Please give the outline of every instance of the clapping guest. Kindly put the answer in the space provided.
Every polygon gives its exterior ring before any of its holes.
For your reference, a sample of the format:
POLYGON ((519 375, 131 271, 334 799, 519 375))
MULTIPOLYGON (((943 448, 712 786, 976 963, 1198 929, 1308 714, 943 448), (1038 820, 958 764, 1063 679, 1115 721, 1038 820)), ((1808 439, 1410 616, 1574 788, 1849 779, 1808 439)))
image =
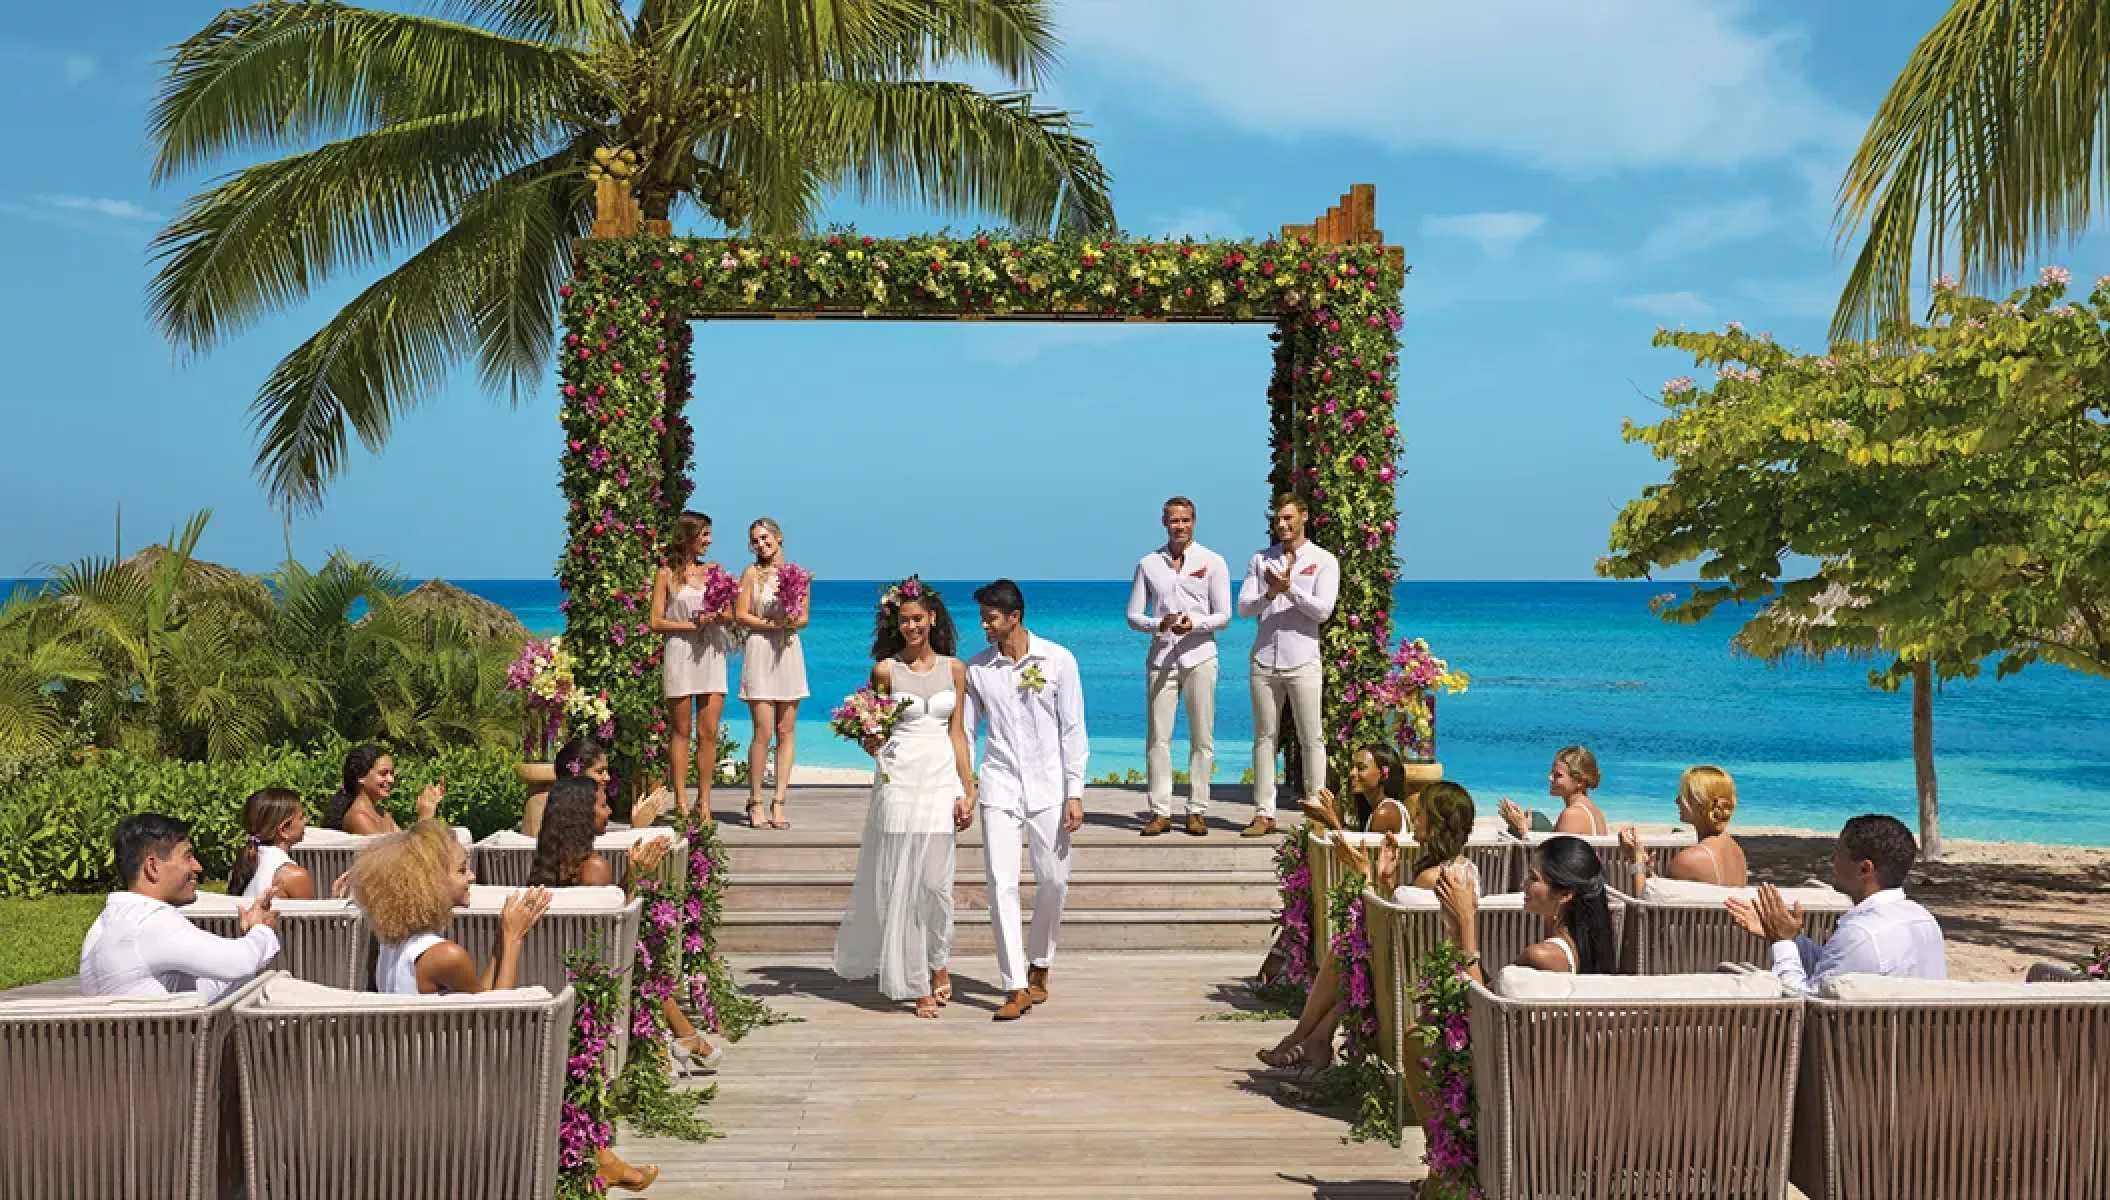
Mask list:
MULTIPOLYGON (((393 758, 377 746, 360 744, 348 752, 343 766, 340 790, 325 807, 324 827, 358 835, 373 835, 399 832, 399 827, 394 815, 383 807, 396 786, 393 758)), ((444 778, 424 788, 416 802, 416 820, 421 821, 434 818, 444 797, 444 778)))
MULTIPOLYGON (((1562 802, 1562 808, 1552 825, 1551 832, 1584 836, 1604 836, 1611 832, 1606 818, 1588 794, 1601 783, 1601 774, 1594 753, 1580 745, 1570 745, 1557 752, 1548 775, 1548 793, 1562 802)), ((1499 803, 1498 812, 1512 834, 1521 838, 1531 831, 1531 814, 1505 796, 1499 803)))
POLYGON ((784 559, 782 530, 774 520, 764 517, 751 524, 748 538, 755 561, 741 573, 735 611, 736 622, 747 631, 741 678, 741 696, 750 706, 752 723, 748 814, 751 826, 763 827, 761 790, 772 737, 775 742, 775 773, 773 802, 766 828, 789 829, 786 794, 794 764, 798 705, 809 693, 798 632, 808 625, 812 608, 810 575, 806 580, 804 600, 788 608, 780 595, 780 583, 787 568, 797 570, 784 559))
POLYGON ((1241 836, 1259 838, 1275 831, 1277 739, 1282 706, 1289 704, 1300 751, 1304 800, 1326 785, 1325 739, 1321 726, 1323 669, 1320 659, 1320 627, 1335 611, 1340 581, 1338 559, 1306 537, 1307 508, 1302 498, 1286 494, 1276 499, 1271 523, 1276 542, 1252 557, 1236 603, 1239 615, 1258 618, 1248 677, 1254 725, 1253 765, 1255 814, 1241 836))
POLYGON ((348 872, 350 892, 380 943, 374 981, 377 992, 400 994, 474 993, 515 988, 521 951, 526 936, 549 906, 549 893, 538 887, 508 897, 502 914, 500 945, 480 973, 467 949, 443 937, 455 907, 467 907, 474 878, 467 851, 447 826, 435 820, 422 820, 412 827, 362 848, 348 872))
POLYGON ((1939 979, 1946 978, 1945 945, 1940 925, 1923 906, 1907 897, 1903 888, 1917 854, 1917 845, 1905 824, 1888 815, 1868 814, 1847 821, 1830 857, 1834 886, 1855 902, 1853 908, 1841 916, 1831 937, 1821 946, 1802 934, 1804 914, 1800 905, 1789 904, 1771 884, 1760 885, 1754 902, 1732 896, 1726 903, 1732 915, 1748 932, 1771 940, 1772 970, 1785 986, 1814 993, 1823 980, 1848 973, 1939 979))
POLYGON ((1334 793, 1321 787, 1312 799, 1300 805, 1311 818, 1332 831, 1353 827, 1367 833, 1396 833, 1408 830, 1405 770, 1395 747, 1379 741, 1359 749, 1351 760, 1348 784, 1348 812, 1337 811, 1334 793))
POLYGON ((315 897, 313 882, 307 870, 291 859, 290 847, 299 842, 306 832, 305 810, 300 796, 287 788, 262 788, 245 799, 242 817, 246 841, 228 878, 228 891, 252 902, 268 891, 280 899, 307 900, 315 897))
MULTIPOLYGON (((1696 845, 1681 849, 1671 860, 1667 874, 1669 879, 1737 888, 1746 886, 1747 872, 1743 851, 1726 830, 1738 804, 1734 782, 1727 772, 1716 766, 1702 765, 1687 769, 1681 777, 1676 803, 1680 821, 1695 829, 1696 845)), ((1633 894, 1639 896, 1650 875, 1648 854, 1634 825, 1620 829, 1620 845, 1628 859, 1633 894)))
MULTIPOLYGON (((1602 866, 1594 850, 1577 836, 1555 836, 1535 848, 1524 894, 1526 910, 1545 920, 1547 939, 1524 948, 1517 964, 1543 971, 1591 974, 1617 973, 1617 949, 1602 866)), ((1479 957, 1476 888, 1464 871, 1446 868, 1437 878, 1434 888, 1456 943, 1468 962, 1467 971, 1484 985, 1487 981, 1479 957)))
POLYGON ((79 958, 79 983, 84 996, 158 996, 195 990, 211 998, 257 974, 280 950, 269 888, 258 893, 255 903, 241 911, 238 938, 223 938, 200 930, 175 909, 196 901, 201 870, 185 822, 162 814, 130 814, 118 822, 112 836, 116 865, 124 890, 109 895, 104 909, 85 936, 79 958))
MULTIPOLYGON (((551 790, 528 876, 528 884, 546 887, 611 886, 617 883, 607 861, 595 851, 595 838, 607 830, 611 812, 603 790, 590 778, 576 776, 558 780, 551 790)), ((661 1015, 674 1035, 674 1052, 683 1062, 703 1067, 715 1066, 724 1052, 708 1043, 669 996, 660 1000, 661 1015)), ((634 898, 640 880, 652 874, 672 847, 672 835, 660 835, 634 844, 627 855, 621 887, 634 898)))
MULTIPOLYGON (((615 800, 613 785, 614 777, 606 747, 589 737, 579 736, 566 741, 558 750, 553 765, 559 780, 576 777, 588 779, 596 786, 603 801, 612 807, 615 800)), ((652 826, 674 803, 673 794, 665 787, 658 787, 633 803, 629 816, 631 828, 642 829, 652 826)))
POLYGON ((734 618, 731 611, 712 612, 708 607, 707 586, 715 569, 705 558, 713 537, 710 517, 689 510, 678 517, 668 557, 655 573, 650 614, 650 629, 664 637, 662 657, 663 693, 672 730, 670 758, 673 792, 679 812, 685 817, 689 811, 687 780, 693 745, 701 819, 711 821, 710 799, 716 771, 719 728, 728 686, 727 628, 734 618))
POLYGON ((1205 836, 1213 758, 1213 718, 1219 664, 1215 634, 1228 626, 1233 612, 1226 560, 1194 540, 1195 509, 1188 497, 1174 496, 1160 510, 1167 543, 1141 558, 1134 573, 1126 615, 1130 629, 1151 635, 1146 660, 1146 759, 1150 816, 1141 833, 1156 837, 1172 829, 1171 800, 1173 787, 1170 748, 1178 703, 1184 698, 1188 720, 1189 758, 1189 794, 1183 826, 1189 835, 1205 836))

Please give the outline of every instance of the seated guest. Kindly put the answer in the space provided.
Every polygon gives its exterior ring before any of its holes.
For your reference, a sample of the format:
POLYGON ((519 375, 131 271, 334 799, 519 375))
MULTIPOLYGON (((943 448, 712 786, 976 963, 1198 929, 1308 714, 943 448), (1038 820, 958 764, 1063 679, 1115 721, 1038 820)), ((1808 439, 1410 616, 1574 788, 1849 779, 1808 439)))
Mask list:
MULTIPOLYGON (((1676 804, 1680 821, 1694 828, 1697 844, 1682 849, 1672 858, 1667 875, 1669 879, 1738 888, 1748 883, 1744 853, 1726 829, 1737 807, 1736 788, 1730 775, 1719 767, 1705 765, 1688 768, 1681 777, 1676 804)), ((1630 863, 1633 895, 1639 896, 1649 877, 1649 856, 1637 830, 1631 824, 1620 829, 1620 844, 1630 863)))
POLYGON ((1855 902, 1853 908, 1841 916, 1831 937, 1821 946, 1802 934, 1804 915, 1800 905, 1788 904, 1773 885, 1760 885, 1754 902, 1733 896, 1725 902, 1741 927, 1772 942, 1772 972, 1787 986, 1813 993, 1824 979, 1849 973, 1940 979, 1946 978, 1944 939, 1938 922, 1922 905, 1907 898, 1902 888, 1918 851, 1912 835, 1903 823, 1887 815, 1870 814, 1855 817, 1844 825, 1831 857, 1832 885, 1855 902))
POLYGON ((1300 804, 1304 812, 1326 828, 1336 830, 1351 827, 1370 833, 1402 832, 1407 826, 1405 775, 1397 752, 1391 745, 1376 743, 1359 749, 1350 763, 1347 812, 1337 812, 1333 792, 1321 787, 1313 798, 1300 804))
POLYGON ((196 900, 201 872, 185 822, 160 814, 135 814, 118 821, 113 837, 117 870, 126 890, 109 895, 104 910, 87 932, 80 953, 79 976, 83 996, 158 996, 196 990, 211 998, 257 974, 280 949, 268 887, 240 914, 241 937, 224 939, 199 929, 175 910, 196 900))
MULTIPOLYGON (((1412 832, 1419 851, 1413 865, 1413 873, 1403 885, 1398 878, 1403 847, 1389 830, 1378 847, 1375 869, 1360 849, 1338 838, 1336 843, 1378 894, 1391 898, 1406 886, 1431 889, 1446 868, 1456 868, 1477 896, 1480 884, 1477 868, 1463 855, 1476 818, 1470 793, 1457 783, 1445 779, 1424 789, 1412 832)), ((1334 1034, 1341 1015, 1338 961, 1326 958, 1313 982, 1297 1026, 1274 1047, 1257 1054, 1268 1067, 1321 1069, 1331 1062, 1334 1034)))
MULTIPOLYGON (((550 887, 614 885, 608 862, 595 851, 594 838, 607 830, 610 812, 602 787, 589 777, 573 776, 559 779, 551 789, 528 877, 528 884, 550 887)), ((668 995, 660 1001, 661 1015, 675 1036, 673 1053, 687 1065, 713 1067, 723 1056, 723 1049, 710 1046, 668 995)), ((673 845, 671 836, 662 835, 635 844, 627 855, 623 888, 634 897, 639 879, 652 873, 673 845)))
MULTIPOLYGON (((1547 940, 1525 947, 1517 964, 1544 971, 1595 974, 1617 973, 1617 949, 1601 863, 1592 846, 1575 836, 1556 836, 1536 847, 1524 893, 1525 909, 1546 921, 1547 940)), ((1477 899, 1471 879, 1463 872, 1450 867, 1442 872, 1434 889, 1472 977, 1485 984, 1487 979, 1478 957, 1477 899)))
MULTIPOLYGON (((1601 773, 1593 753, 1584 746, 1570 745, 1556 752, 1548 777, 1548 793, 1562 801, 1562 809, 1549 828, 1551 832, 1588 836, 1604 836, 1611 832, 1605 816, 1590 798, 1589 792, 1601 783, 1601 773)), ((1521 837, 1532 831, 1532 815, 1505 796, 1498 805, 1499 814, 1515 836, 1521 837)))
POLYGON ((300 841, 307 829, 303 803, 297 793, 283 788, 263 788, 250 795, 244 803, 242 818, 246 841, 228 878, 228 891, 252 902, 268 889, 278 899, 306 900, 315 898, 314 886, 307 870, 292 860, 289 847, 300 841))
MULTIPOLYGON (((610 767, 607 748, 591 738, 580 736, 567 741, 556 754, 553 765, 558 778, 585 777, 597 784, 606 803, 613 804, 613 773, 610 767)), ((662 785, 635 802, 630 813, 630 827, 640 829, 652 826, 674 803, 673 793, 662 785)), ((605 831, 606 817, 601 821, 605 831)))
POLYGON ((475 993, 515 988, 521 950, 526 936, 549 906, 549 893, 538 887, 508 896, 502 912, 500 944, 480 974, 468 950, 442 936, 457 906, 467 906, 474 878, 466 851, 447 826, 435 820, 421 820, 409 830, 391 835, 359 851, 348 872, 350 891, 380 943, 374 982, 377 992, 401 994, 475 993))
MULTIPOLYGON (((348 753, 343 766, 340 790, 325 807, 323 826, 350 834, 371 835, 400 832, 394 814, 382 807, 394 790, 395 775, 392 757, 374 745, 358 745, 348 753)), ((425 787, 416 801, 416 820, 422 821, 434 818, 444 795, 444 779, 425 787)))

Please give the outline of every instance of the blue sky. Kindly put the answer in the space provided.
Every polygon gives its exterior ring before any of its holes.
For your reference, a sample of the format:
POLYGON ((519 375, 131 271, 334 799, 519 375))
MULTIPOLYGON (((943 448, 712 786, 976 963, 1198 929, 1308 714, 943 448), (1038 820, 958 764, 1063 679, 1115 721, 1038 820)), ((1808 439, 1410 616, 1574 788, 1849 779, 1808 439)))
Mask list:
MULTIPOLYGON (((1843 271, 1830 231, 1833 188, 1868 115, 1937 9, 1904 0, 1645 0, 1323 1, 1285 10, 1271 0, 1056 0, 1068 49, 1046 100, 1082 114, 1111 170, 1121 224, 1135 234, 1257 235, 1310 219, 1355 181, 1377 185, 1379 224, 1408 257, 1400 421, 1407 438, 1400 549, 1409 579, 1586 579, 1618 507, 1661 473, 1645 451, 1620 441, 1621 418, 1648 419, 1659 382, 1690 365, 1648 343, 1658 324, 1714 326, 1733 318, 1795 344, 1818 345, 1843 271)), ((1158 501, 1175 491, 1197 498, 1203 539, 1236 558, 1263 532, 1267 345, 1264 327, 1007 327, 836 323, 706 325, 698 335, 699 504, 730 534, 761 513, 784 523, 792 555, 827 576, 1119 578, 1153 539, 1158 501)), ((188 192, 149 186, 144 126, 162 52, 210 18, 214 4, 106 0, 13 11, 0 40, 0 103, 27 139, 0 176, 0 247, 12 280, 0 295, 12 369, 5 403, 14 455, 0 482, 0 576, 108 549, 120 503, 128 550, 211 507, 206 556, 251 570, 280 558, 288 533, 255 482, 248 405, 259 381, 359 280, 193 361, 180 361, 145 321, 146 242, 188 192)), ((514 410, 465 376, 403 422, 382 456, 356 452, 323 511, 290 527, 293 550, 309 560, 338 545, 422 576, 547 577, 561 541, 554 388, 514 410)), ((844 201, 829 214, 878 234, 975 225, 973 216, 866 210, 844 201)))

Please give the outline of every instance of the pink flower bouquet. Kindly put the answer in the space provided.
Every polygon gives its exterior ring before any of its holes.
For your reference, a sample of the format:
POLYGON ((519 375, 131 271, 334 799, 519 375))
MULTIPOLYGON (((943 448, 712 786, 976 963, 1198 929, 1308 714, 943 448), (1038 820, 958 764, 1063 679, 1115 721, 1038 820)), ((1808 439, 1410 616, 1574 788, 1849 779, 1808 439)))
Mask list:
POLYGON ((778 570, 775 592, 776 600, 787 616, 796 616, 804 611, 810 596, 811 573, 795 564, 786 562, 778 570))
POLYGON ((702 592, 702 614, 710 616, 718 616, 732 611, 738 591, 738 581, 716 563, 708 564, 702 592))
POLYGON ((844 699, 831 713, 830 728, 838 736, 861 745, 874 736, 883 740, 889 737, 908 707, 908 698, 883 695, 867 685, 860 688, 844 699))

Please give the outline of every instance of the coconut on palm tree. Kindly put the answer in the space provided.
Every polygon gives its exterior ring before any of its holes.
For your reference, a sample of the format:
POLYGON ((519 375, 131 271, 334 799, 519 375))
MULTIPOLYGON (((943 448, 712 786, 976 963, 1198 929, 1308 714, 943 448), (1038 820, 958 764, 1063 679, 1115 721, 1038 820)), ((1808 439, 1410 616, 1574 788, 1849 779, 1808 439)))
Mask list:
POLYGON ((167 337, 199 354, 342 272, 387 269, 272 371, 254 402, 261 474, 280 503, 312 507, 342 466, 351 435, 376 450, 399 417, 473 357, 487 385, 518 397, 545 379, 554 345, 557 291, 571 264, 570 242, 589 230, 597 181, 613 178, 634 195, 646 221, 668 221, 687 204, 727 229, 780 234, 810 226, 831 192, 987 215, 1024 229, 1076 231, 1111 227, 1107 174, 1069 114, 1036 106, 1029 93, 1054 62, 1047 0, 433 0, 428 14, 273 0, 224 12, 174 50, 150 123, 159 181, 230 159, 255 159, 191 199, 157 241, 151 309, 167 337), (963 70, 989 71, 1017 90, 990 93, 932 76, 963 70))

